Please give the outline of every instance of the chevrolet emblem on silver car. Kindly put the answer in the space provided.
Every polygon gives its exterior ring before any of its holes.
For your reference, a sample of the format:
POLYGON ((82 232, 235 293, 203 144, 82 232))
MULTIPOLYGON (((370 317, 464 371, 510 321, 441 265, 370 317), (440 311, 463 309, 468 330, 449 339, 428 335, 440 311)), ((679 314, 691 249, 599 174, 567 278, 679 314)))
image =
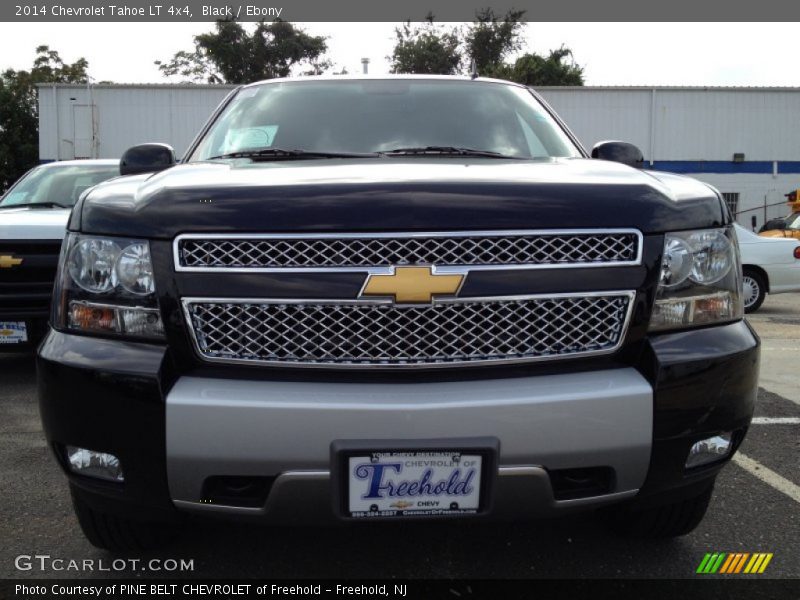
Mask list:
POLYGON ((12 255, 0 255, 0 268, 11 268, 19 266, 23 263, 23 259, 12 255))
MULTIPOLYGON (((83 194, 73 210, 58 265, 49 330, 37 353, 40 408, 46 436, 66 474, 78 520, 91 543, 115 551, 144 551, 177 536, 189 515, 241 519, 261 524, 382 522, 413 519, 518 520, 604 509, 606 522, 621 534, 667 538, 692 532, 706 512, 717 475, 735 454, 750 424, 757 387, 759 341, 743 317, 742 270, 732 218, 719 191, 687 177, 644 169, 641 151, 627 142, 600 142, 589 153, 536 92, 517 84, 475 76, 325 76, 269 80, 237 88, 223 101, 179 163, 169 145, 145 144, 128 149, 119 164, 122 175, 83 194)), ((0 265, 11 272, 13 257, 3 254, 0 265)), ((20 328, 0 323, 9 340, 20 328)))

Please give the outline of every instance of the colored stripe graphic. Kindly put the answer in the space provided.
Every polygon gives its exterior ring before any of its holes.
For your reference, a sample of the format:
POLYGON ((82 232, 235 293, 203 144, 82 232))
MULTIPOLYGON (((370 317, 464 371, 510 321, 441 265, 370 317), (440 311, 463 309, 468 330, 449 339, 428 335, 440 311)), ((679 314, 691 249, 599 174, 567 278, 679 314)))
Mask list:
POLYGON ((757 553, 753 555, 753 556, 744 571, 744 573, 749 573, 754 572, 753 570, 756 565, 761 559, 761 555, 757 553))
POLYGON ((737 574, 741 573, 750 574, 759 574, 764 572, 767 566, 772 559, 774 553, 706 553, 696 571, 699 574, 737 574))
POLYGON ((703 559, 698 567, 696 571, 696 573, 706 573, 705 569, 710 560, 711 556, 712 556, 710 553, 706 553, 703 559))
POLYGON ((726 556, 726 553, 714 553, 712 554, 707 554, 701 563, 700 567, 698 567, 697 573, 712 574, 717 572, 722 564, 726 556))
POLYGON ((710 573, 715 573, 718 571, 726 556, 726 553, 719 553, 719 556, 716 561, 712 567, 710 571, 710 573))
POLYGON ((736 573, 740 573, 747 559, 750 555, 749 553, 744 553, 741 559, 738 563, 734 572, 736 573))
POLYGON ((773 557, 773 553, 759 553, 753 555, 753 558, 745 569, 744 573, 763 573, 766 567, 773 557))
POLYGON ((773 556, 773 553, 767 553, 763 562, 762 563, 758 573, 763 573, 773 556))
POLYGON ((727 560, 723 564, 720 570, 720 573, 730 573, 730 568, 733 564, 737 563, 740 557, 740 554, 729 553, 727 560))

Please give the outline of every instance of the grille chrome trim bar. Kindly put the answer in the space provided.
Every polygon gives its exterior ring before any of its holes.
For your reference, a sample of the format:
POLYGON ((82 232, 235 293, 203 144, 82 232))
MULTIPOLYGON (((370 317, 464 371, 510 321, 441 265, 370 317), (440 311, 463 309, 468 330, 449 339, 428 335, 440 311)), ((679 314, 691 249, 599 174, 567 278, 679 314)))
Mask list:
POLYGON ((391 363, 383 362, 308 362, 285 360, 252 359, 208 356, 202 352, 190 308, 191 304, 242 304, 327 305, 388 305, 401 310, 405 308, 420 308, 420 305, 399 305, 387 298, 367 298, 334 300, 326 299, 229 298, 211 297, 185 297, 181 299, 184 319, 191 337, 193 349, 198 358, 209 363, 274 366, 282 368, 319 369, 337 370, 342 369, 368 370, 381 369, 387 370, 404 369, 437 369, 469 366, 478 367, 576 359, 612 354, 618 351, 624 344, 630 324, 636 295, 636 291, 609 291, 605 292, 589 292, 504 296, 453 298, 434 298, 431 306, 451 304, 462 304, 569 299, 614 298, 627 298, 627 304, 616 343, 608 348, 542 356, 464 360, 450 360, 438 362, 391 363))
POLYGON ((176 272, 259 273, 365 272, 379 274, 390 274, 392 266, 335 266, 241 267, 209 266, 186 266, 181 263, 181 242, 188 240, 288 240, 366 240, 448 238, 456 239, 467 238, 489 238, 577 236, 632 235, 636 240, 636 253, 634 259, 611 261, 489 264, 453 263, 438 260, 428 263, 412 263, 422 265, 435 264, 440 273, 447 273, 449 269, 490 270, 515 270, 624 267, 642 265, 643 236, 640 230, 629 228, 610 228, 604 229, 511 230, 494 230, 443 232, 340 233, 260 233, 216 233, 187 233, 178 235, 173 241, 173 265, 176 272))

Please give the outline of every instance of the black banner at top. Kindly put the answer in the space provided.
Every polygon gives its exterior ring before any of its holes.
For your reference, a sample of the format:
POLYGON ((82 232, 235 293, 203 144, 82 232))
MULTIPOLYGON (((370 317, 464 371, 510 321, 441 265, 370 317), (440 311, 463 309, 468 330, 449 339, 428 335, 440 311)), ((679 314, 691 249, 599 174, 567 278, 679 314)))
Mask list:
MULTIPOLYGON (((559 21, 583 22, 650 21, 718 22, 723 21, 800 21, 800 3, 783 0, 762 0, 758 2, 747 2, 740 0, 676 0, 663 1, 621 0, 572 0, 568 2, 549 0, 173 0, 4 0, 0 5, 0 22, 201 22, 227 18, 242 21, 281 20, 298 22, 401 21, 423 21, 430 12, 439 21, 472 21, 477 10, 491 6, 498 15, 511 9, 526 10, 525 19, 538 22, 559 21)), ((680 34, 676 30, 676 44, 680 34)))

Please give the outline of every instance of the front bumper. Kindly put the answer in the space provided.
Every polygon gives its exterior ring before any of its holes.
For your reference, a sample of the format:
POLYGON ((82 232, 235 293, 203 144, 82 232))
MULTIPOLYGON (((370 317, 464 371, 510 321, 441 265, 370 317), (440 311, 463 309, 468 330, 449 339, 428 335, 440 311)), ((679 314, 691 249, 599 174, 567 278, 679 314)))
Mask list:
POLYGON ((174 518, 177 508, 217 514, 246 515, 279 523, 296 514, 331 517, 330 444, 335 439, 425 439, 495 437, 501 441, 493 515, 541 516, 576 507, 596 506, 629 498, 651 504, 711 482, 721 464, 686 473, 683 466, 692 443, 723 431, 737 431, 737 444, 749 425, 757 389, 759 342, 745 321, 722 326, 650 337, 637 365, 592 371, 496 379, 426 383, 323 383, 237 380, 176 375, 166 349, 153 345, 94 339, 51 331, 40 349, 38 362, 41 413, 47 436, 58 456, 66 443, 118 455, 125 472, 125 484, 105 483, 69 474, 73 489, 98 509, 148 518, 174 518), (254 476, 270 478, 271 487, 263 505, 231 506, 203 501, 203 482, 210 476, 254 476), (553 469, 612 467, 615 475, 612 488, 602 495, 556 501, 549 474, 553 469))
POLYGON ((306 514, 330 513, 331 493, 328 478, 331 444, 334 440, 395 439, 442 440, 496 437, 500 444, 500 479, 494 494, 499 502, 516 500, 518 513, 539 514, 566 505, 556 501, 544 470, 611 466, 616 474, 613 495, 618 498, 635 495, 647 475, 652 429, 652 389, 640 374, 629 368, 595 372, 495 380, 417 384, 314 383, 231 381, 192 377, 181 378, 167 395, 166 417, 168 478, 171 495, 180 508, 271 515, 272 508, 290 507, 300 498, 316 497, 316 510, 302 511, 306 514), (269 505, 255 509, 222 507, 204 502, 203 483, 213 476, 279 476, 269 493, 269 505), (507 478, 529 486, 544 483, 539 494, 512 493, 507 478))

